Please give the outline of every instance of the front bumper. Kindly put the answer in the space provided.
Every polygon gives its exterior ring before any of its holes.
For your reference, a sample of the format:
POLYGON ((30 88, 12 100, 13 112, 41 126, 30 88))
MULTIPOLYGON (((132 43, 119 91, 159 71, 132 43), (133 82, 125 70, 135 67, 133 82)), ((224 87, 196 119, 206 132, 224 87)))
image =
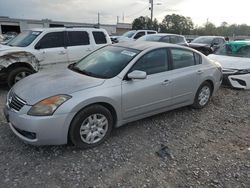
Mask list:
POLYGON ((222 84, 226 86, 235 88, 240 89, 250 89, 250 73, 248 74, 223 74, 223 82, 222 84))
POLYGON ((67 114, 48 116, 31 116, 24 114, 19 114, 13 111, 6 106, 5 106, 4 110, 4 114, 8 122, 11 129, 14 133, 17 136, 26 143, 34 145, 58 145, 67 144, 68 138, 68 132, 70 123, 74 116, 74 114, 67 114))

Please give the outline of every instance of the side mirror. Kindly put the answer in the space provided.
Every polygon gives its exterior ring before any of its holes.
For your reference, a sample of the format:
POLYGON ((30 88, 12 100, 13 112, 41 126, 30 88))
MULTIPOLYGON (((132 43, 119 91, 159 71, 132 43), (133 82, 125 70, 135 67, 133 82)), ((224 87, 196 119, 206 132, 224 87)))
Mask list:
POLYGON ((133 71, 126 76, 130 79, 146 79, 147 75, 147 73, 143 71, 135 70, 133 71))

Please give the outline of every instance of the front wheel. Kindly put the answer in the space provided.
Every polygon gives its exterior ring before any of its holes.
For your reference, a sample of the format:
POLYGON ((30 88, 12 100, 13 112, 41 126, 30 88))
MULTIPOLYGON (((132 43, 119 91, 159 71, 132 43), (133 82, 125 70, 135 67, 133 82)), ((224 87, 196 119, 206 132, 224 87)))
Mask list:
POLYGON ((109 136, 111 132, 113 125, 113 119, 111 114, 109 110, 106 108, 100 105, 94 105, 86 108, 81 111, 76 115, 71 124, 69 132, 69 137, 72 143, 76 146, 83 148, 88 148, 96 146, 100 144, 106 140, 109 136))
POLYGON ((204 82, 199 88, 196 94, 194 102, 192 106, 195 108, 201 109, 201 108, 205 107, 208 103, 210 99, 212 93, 211 84, 208 82, 204 82))
POLYGON ((32 74, 34 72, 30 69, 25 67, 19 67, 17 68, 16 68, 10 71, 7 79, 7 83, 9 87, 12 87, 15 83, 28 76, 32 74))

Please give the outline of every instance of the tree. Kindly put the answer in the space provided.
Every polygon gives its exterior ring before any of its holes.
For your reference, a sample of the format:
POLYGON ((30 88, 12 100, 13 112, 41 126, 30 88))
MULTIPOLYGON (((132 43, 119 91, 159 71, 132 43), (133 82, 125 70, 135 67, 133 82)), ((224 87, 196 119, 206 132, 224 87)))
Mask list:
POLYGON ((140 16, 140 17, 135 19, 132 24, 132 29, 138 30, 141 29, 152 29, 157 31, 158 29, 158 22, 155 18, 153 22, 152 21, 149 17, 145 16, 147 17, 140 16))
POLYGON ((205 25, 204 30, 204 35, 217 35, 217 33, 216 26, 212 23, 211 22, 207 22, 205 25))
POLYGON ((161 27, 160 25, 161 31, 161 32, 165 32, 179 34, 190 34, 191 30, 193 30, 194 25, 191 18, 189 17, 185 17, 177 14, 173 14, 171 15, 166 15, 162 22, 161 27))

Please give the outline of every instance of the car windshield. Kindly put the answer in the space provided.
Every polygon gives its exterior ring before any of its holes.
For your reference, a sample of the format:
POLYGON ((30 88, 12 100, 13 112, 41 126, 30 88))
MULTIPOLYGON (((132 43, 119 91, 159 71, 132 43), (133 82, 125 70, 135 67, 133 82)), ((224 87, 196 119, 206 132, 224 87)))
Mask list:
POLYGON ((125 33, 122 35, 122 36, 130 38, 137 32, 135 31, 129 31, 125 33))
POLYGON ((227 43, 223 46, 217 50, 215 54, 218 55, 232 56, 237 57, 241 57, 250 58, 250 43, 240 42, 231 42, 227 43))
POLYGON ((42 32, 34 31, 25 31, 21 33, 7 43, 7 45, 12 46, 21 47, 25 47, 32 43, 37 37, 42 32))
POLYGON ((84 58, 74 65, 68 67, 72 70, 80 73, 99 78, 111 78, 119 74, 127 65, 140 51, 138 50, 128 48, 113 46, 107 46, 105 47, 100 49, 92 53, 84 58))
POLYGON ((146 35, 136 40, 141 41, 159 41, 163 36, 156 35, 152 34, 148 35, 146 35))
POLYGON ((214 38, 210 37, 199 37, 195 39, 190 43, 194 43, 207 44, 211 44, 214 38))

